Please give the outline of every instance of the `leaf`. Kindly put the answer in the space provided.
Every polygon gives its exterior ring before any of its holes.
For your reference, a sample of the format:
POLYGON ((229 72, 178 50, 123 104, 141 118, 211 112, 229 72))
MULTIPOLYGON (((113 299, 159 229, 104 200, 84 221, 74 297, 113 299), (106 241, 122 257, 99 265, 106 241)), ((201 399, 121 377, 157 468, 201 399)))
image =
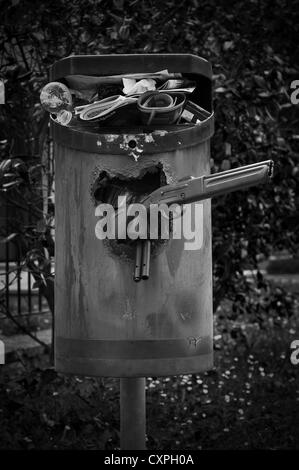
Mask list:
POLYGON ((266 92, 262 92, 257 95, 261 98, 268 98, 272 96, 272 92, 271 94, 269 91, 264 91, 266 92))
POLYGON ((234 42, 232 41, 225 41, 223 45, 223 50, 226 51, 231 50, 229 49, 234 49, 235 45, 234 47, 234 42))
POLYGON ((16 180, 11 182, 5 183, 1 186, 5 189, 5 190, 13 187, 14 186, 18 185, 21 181, 21 179, 16 179, 16 180))
POLYGON ((5 159, 7 160, 3 160, 0 164, 0 171, 5 172, 10 166, 12 160, 10 159, 5 159))
POLYGON ((263 77, 259 75, 254 75, 254 79, 257 85, 261 88, 266 88, 266 82, 264 78, 265 77, 263 77))
POLYGON ((37 221, 36 226, 36 231, 39 233, 45 233, 47 228, 47 227, 46 223, 44 219, 41 219, 37 221))
POLYGON ((229 160, 228 159, 224 159, 222 162, 221 166, 221 170, 224 171, 229 170, 231 168, 231 164, 229 160))
POLYGON ((48 384, 53 382, 57 377, 57 373, 54 369, 50 368, 43 370, 41 374, 41 384, 44 386, 48 384))
POLYGON ((124 0, 113 0, 113 5, 114 3, 115 8, 122 11, 124 7, 124 0))
POLYGON ((41 288, 39 287, 43 284, 39 281, 35 281, 32 286, 33 289, 41 288))
POLYGON ((284 61, 279 57, 277 55, 273 55, 275 56, 273 57, 276 62, 280 65, 284 65, 284 61))
MULTIPOLYGON (((231 157, 231 144, 229 142, 225 142, 225 156, 229 157, 230 155, 231 157)), ((230 167, 229 165, 229 167, 228 170, 230 167)))
POLYGON ((48 417, 46 413, 42 413, 42 416, 41 414, 42 419, 47 425, 47 426, 51 427, 51 428, 55 426, 55 421, 49 418, 48 417))
POLYGON ((31 33, 34 38, 41 42, 45 40, 45 37, 43 33, 41 32, 33 32, 31 33))
POLYGON ((3 238, 0 238, 0 243, 6 243, 10 241, 17 236, 17 233, 13 233, 8 236, 3 238))
POLYGON ((219 87, 215 89, 215 92, 218 93, 224 93, 228 91, 226 88, 222 87, 219 87))

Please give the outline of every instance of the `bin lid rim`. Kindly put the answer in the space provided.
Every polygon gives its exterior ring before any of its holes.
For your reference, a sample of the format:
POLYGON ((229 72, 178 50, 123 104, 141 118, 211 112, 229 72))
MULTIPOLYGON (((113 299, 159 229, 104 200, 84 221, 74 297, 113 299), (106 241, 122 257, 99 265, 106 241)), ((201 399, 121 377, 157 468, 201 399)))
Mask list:
POLYGON ((79 74, 84 75, 97 75, 102 76, 114 74, 152 72, 167 69, 171 72, 193 73, 192 74, 204 76, 210 80, 212 77, 212 70, 211 63, 202 57, 193 54, 173 53, 164 53, 160 54, 154 53, 148 54, 114 54, 92 55, 70 55, 55 62, 50 68, 50 72, 51 80, 60 79, 67 75, 75 75, 79 74), (98 73, 98 67, 102 65, 106 67, 105 73, 98 73), (148 70, 143 70, 144 66, 148 70), (154 66, 158 70, 153 70, 154 66))
POLYGON ((64 146, 83 151, 85 153, 90 153, 133 156, 137 160, 142 155, 153 154, 173 151, 193 146, 210 139, 214 132, 214 112, 209 117, 198 125, 173 131, 154 131, 150 133, 136 133, 129 130, 125 133, 119 133, 115 134, 108 132, 103 134, 93 133, 65 126, 52 122, 52 136, 56 142, 64 146), (132 140, 137 144, 133 148, 129 145, 132 140))

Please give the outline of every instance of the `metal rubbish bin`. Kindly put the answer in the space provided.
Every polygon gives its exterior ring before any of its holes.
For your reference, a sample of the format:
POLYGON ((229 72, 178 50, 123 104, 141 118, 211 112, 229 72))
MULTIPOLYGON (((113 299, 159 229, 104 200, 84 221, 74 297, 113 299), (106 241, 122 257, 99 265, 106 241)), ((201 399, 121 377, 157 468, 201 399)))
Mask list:
POLYGON ((100 76, 154 72, 166 69, 170 72, 180 72, 197 83, 191 99, 201 110, 197 120, 184 125, 134 126, 129 123, 121 128, 98 125, 94 130, 83 126, 64 126, 52 122, 55 157, 55 366, 59 372, 92 376, 137 377, 172 375, 205 371, 213 366, 211 223, 211 210, 210 199, 190 205, 191 221, 195 224, 195 215, 200 222, 197 246, 186 249, 185 238, 159 241, 153 244, 151 260, 151 273, 148 280, 136 283, 133 279, 135 252, 130 243, 98 239, 96 235, 98 191, 101 195, 101 184, 105 180, 106 196, 116 183, 129 187, 156 187, 177 182, 184 177, 207 175, 210 171, 210 139, 213 133, 211 66, 205 59, 187 54, 148 54, 140 55, 74 56, 60 60, 51 67, 51 80, 68 82, 75 75, 100 76))

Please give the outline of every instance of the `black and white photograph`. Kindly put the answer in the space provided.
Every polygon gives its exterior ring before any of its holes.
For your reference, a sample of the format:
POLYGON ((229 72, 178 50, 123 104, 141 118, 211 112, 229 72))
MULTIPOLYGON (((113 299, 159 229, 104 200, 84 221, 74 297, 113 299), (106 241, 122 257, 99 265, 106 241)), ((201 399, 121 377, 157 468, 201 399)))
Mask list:
POLYGON ((215 451, 243 451, 241 460, 262 451, 299 451, 299 3, 294 0, 38 0, 0 0, 0 454, 38 455, 97 455, 97 465, 136 467, 147 465, 203 465, 203 457, 215 451))

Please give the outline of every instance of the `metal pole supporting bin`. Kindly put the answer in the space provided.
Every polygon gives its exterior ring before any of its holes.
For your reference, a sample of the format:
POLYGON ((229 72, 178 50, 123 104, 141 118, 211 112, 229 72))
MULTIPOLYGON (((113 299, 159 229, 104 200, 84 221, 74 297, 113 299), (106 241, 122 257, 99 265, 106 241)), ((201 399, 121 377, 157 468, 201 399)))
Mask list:
MULTIPOLYGON (((154 127, 142 125, 138 128, 128 125, 118 128, 97 126, 93 131, 83 126, 63 126, 53 121, 52 131, 55 147, 56 259, 55 280, 55 367, 59 372, 92 376, 109 376, 129 379, 138 377, 174 375, 204 371, 213 367, 212 317, 211 199, 202 200, 202 243, 200 249, 190 250, 184 248, 184 238, 155 243, 152 248, 150 275, 148 281, 135 283, 133 277, 136 252, 128 245, 107 240, 99 240, 95 235, 97 199, 94 192, 101 187, 103 175, 113 183, 117 181, 128 182, 133 186, 145 181, 150 184, 151 178, 157 184, 157 175, 164 180, 164 184, 172 184, 191 175, 197 176, 210 174, 210 139, 213 134, 213 119, 211 89, 211 65, 202 58, 187 54, 74 56, 63 59, 53 64, 50 80, 63 81, 74 75, 104 76, 110 75, 155 72, 167 69, 170 73, 178 71, 197 83, 191 98, 193 102, 207 112, 195 123, 154 127)), ((126 390, 129 395, 133 381, 126 390)))

